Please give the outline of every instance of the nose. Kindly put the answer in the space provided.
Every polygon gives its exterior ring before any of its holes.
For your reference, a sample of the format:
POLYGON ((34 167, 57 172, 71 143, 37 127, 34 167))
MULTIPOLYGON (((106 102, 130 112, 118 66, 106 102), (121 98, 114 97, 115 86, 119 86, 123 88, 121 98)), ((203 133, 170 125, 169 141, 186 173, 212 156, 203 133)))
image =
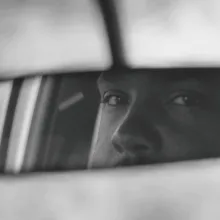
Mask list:
POLYGON ((159 133, 156 128, 153 122, 143 116, 139 114, 132 114, 126 116, 117 127, 115 131, 112 136, 112 144, 116 151, 129 157, 132 158, 132 161, 138 161, 138 157, 142 162, 147 163, 154 160, 161 149, 161 139, 159 133))

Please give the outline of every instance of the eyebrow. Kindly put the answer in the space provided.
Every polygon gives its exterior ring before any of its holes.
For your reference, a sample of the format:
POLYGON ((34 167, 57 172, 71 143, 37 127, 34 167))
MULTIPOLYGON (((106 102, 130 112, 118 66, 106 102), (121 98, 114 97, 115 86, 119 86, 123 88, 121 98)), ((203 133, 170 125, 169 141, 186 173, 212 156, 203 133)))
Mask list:
POLYGON ((113 71, 103 72, 98 79, 97 84, 108 82, 111 83, 121 82, 120 81, 124 82, 126 79, 126 77, 129 73, 129 75, 134 74, 148 74, 150 78, 157 81, 166 82, 173 82, 185 81, 193 79, 201 82, 205 82, 212 81, 218 78, 220 78, 220 69, 213 68, 184 68, 178 69, 173 68, 175 69, 149 69, 139 70, 125 71, 119 72, 113 71))
POLYGON ((121 82, 119 81, 124 82, 126 79, 126 75, 129 73, 124 72, 108 71, 109 72, 105 72, 101 73, 101 74, 98 78, 97 82, 98 84, 107 82, 112 83, 121 82))

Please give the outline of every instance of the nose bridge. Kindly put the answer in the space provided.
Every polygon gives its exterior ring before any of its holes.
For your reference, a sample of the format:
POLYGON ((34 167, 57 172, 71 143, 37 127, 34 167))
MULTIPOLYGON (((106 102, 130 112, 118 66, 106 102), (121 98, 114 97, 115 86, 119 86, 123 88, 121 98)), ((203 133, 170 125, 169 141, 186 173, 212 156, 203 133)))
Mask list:
POLYGON ((131 108, 120 122, 117 127, 113 135, 112 139, 112 143, 116 146, 118 151, 125 151, 132 150, 132 151, 138 148, 144 148, 148 150, 158 150, 160 145, 160 137, 158 132, 156 128, 152 117, 150 112, 147 111, 147 109, 144 109, 136 106, 135 108, 131 108))

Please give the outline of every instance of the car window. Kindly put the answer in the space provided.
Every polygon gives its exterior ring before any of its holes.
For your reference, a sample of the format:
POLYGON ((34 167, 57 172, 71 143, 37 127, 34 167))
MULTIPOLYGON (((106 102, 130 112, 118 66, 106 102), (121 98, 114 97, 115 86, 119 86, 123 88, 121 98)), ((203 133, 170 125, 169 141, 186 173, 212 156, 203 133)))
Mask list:
POLYGON ((0 172, 3 173, 5 172, 5 166, 6 164, 9 145, 11 132, 14 116, 16 106, 21 86, 23 80, 21 79, 17 79, 13 80, 4 80, 0 81, 0 98, 1 102, 0 107, 0 172))
POLYGON ((40 88, 42 77, 34 77, 21 79, 23 78, 17 79, 22 82, 19 89, 16 95, 17 99, 15 105, 8 110, 8 112, 14 112, 13 116, 13 120, 11 122, 11 127, 9 131, 8 142, 7 144, 8 146, 6 157, 5 171, 7 172, 10 171, 19 172, 22 166, 23 160, 26 150, 28 138, 30 131, 31 124, 40 88))
POLYGON ((51 107, 53 110, 53 116, 50 120, 46 122, 47 124, 51 123, 51 125, 48 129, 48 133, 45 133, 44 137, 46 140, 45 145, 39 146, 40 150, 36 159, 35 169, 54 170, 83 169, 87 168, 88 159, 93 133, 95 123, 99 104, 99 95, 96 83, 99 73, 95 73, 93 74, 79 74, 75 76, 67 75, 62 76, 56 79, 60 81, 59 89, 56 101, 51 107))

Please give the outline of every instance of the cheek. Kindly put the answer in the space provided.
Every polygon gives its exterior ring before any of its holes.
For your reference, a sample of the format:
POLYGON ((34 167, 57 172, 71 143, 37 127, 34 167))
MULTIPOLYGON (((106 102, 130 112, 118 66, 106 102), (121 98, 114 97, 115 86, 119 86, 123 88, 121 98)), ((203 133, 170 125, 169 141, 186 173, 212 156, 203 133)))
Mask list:
POLYGON ((110 140, 112 136, 120 122, 123 118, 126 113, 126 109, 109 107, 104 107, 103 105, 101 112, 100 110, 101 118, 100 116, 99 131, 99 135, 97 135, 101 138, 102 136, 105 140, 106 137, 108 141, 110 140))
POLYGON ((213 154, 213 156, 217 156, 220 155, 220 113, 218 114, 203 115, 203 117, 197 118, 196 119, 198 130, 198 135, 200 135, 206 145, 209 152, 213 154))
POLYGON ((166 127, 168 126, 161 128, 160 131, 162 142, 162 148, 161 153, 162 157, 163 157, 170 160, 171 159, 178 159, 184 157, 185 157, 190 154, 191 154, 192 149, 193 150, 191 145, 195 145, 194 141, 193 140, 192 141, 189 133, 182 129, 179 131, 174 127, 166 127))
POLYGON ((172 123, 176 125, 174 126, 181 125, 186 125, 190 126, 194 124, 195 118, 195 117, 198 113, 199 112, 194 112, 192 109, 185 107, 175 105, 170 107, 169 107, 165 109, 166 119, 169 121, 174 122, 172 123))
POLYGON ((120 116, 116 114, 111 114, 103 112, 101 117, 100 119, 99 128, 99 132, 98 136, 100 140, 102 139, 106 139, 108 141, 110 140, 117 127, 120 120, 120 116))
POLYGON ((99 128, 95 131, 97 131, 96 135, 95 133, 96 139, 93 144, 92 149, 92 153, 96 159, 97 160, 107 161, 108 159, 112 158, 114 153, 114 149, 112 145, 112 137, 117 127, 118 121, 119 120, 111 115, 104 113, 103 112, 100 118, 99 128))
POLYGON ((188 159, 193 158, 200 158, 211 156, 216 156, 220 155, 220 124, 219 115, 215 115, 202 112, 198 112, 195 114, 188 114, 184 113, 180 118, 172 115, 172 117, 167 118, 166 125, 160 127, 159 129, 162 137, 163 147, 162 154, 169 158, 184 158, 188 159))

